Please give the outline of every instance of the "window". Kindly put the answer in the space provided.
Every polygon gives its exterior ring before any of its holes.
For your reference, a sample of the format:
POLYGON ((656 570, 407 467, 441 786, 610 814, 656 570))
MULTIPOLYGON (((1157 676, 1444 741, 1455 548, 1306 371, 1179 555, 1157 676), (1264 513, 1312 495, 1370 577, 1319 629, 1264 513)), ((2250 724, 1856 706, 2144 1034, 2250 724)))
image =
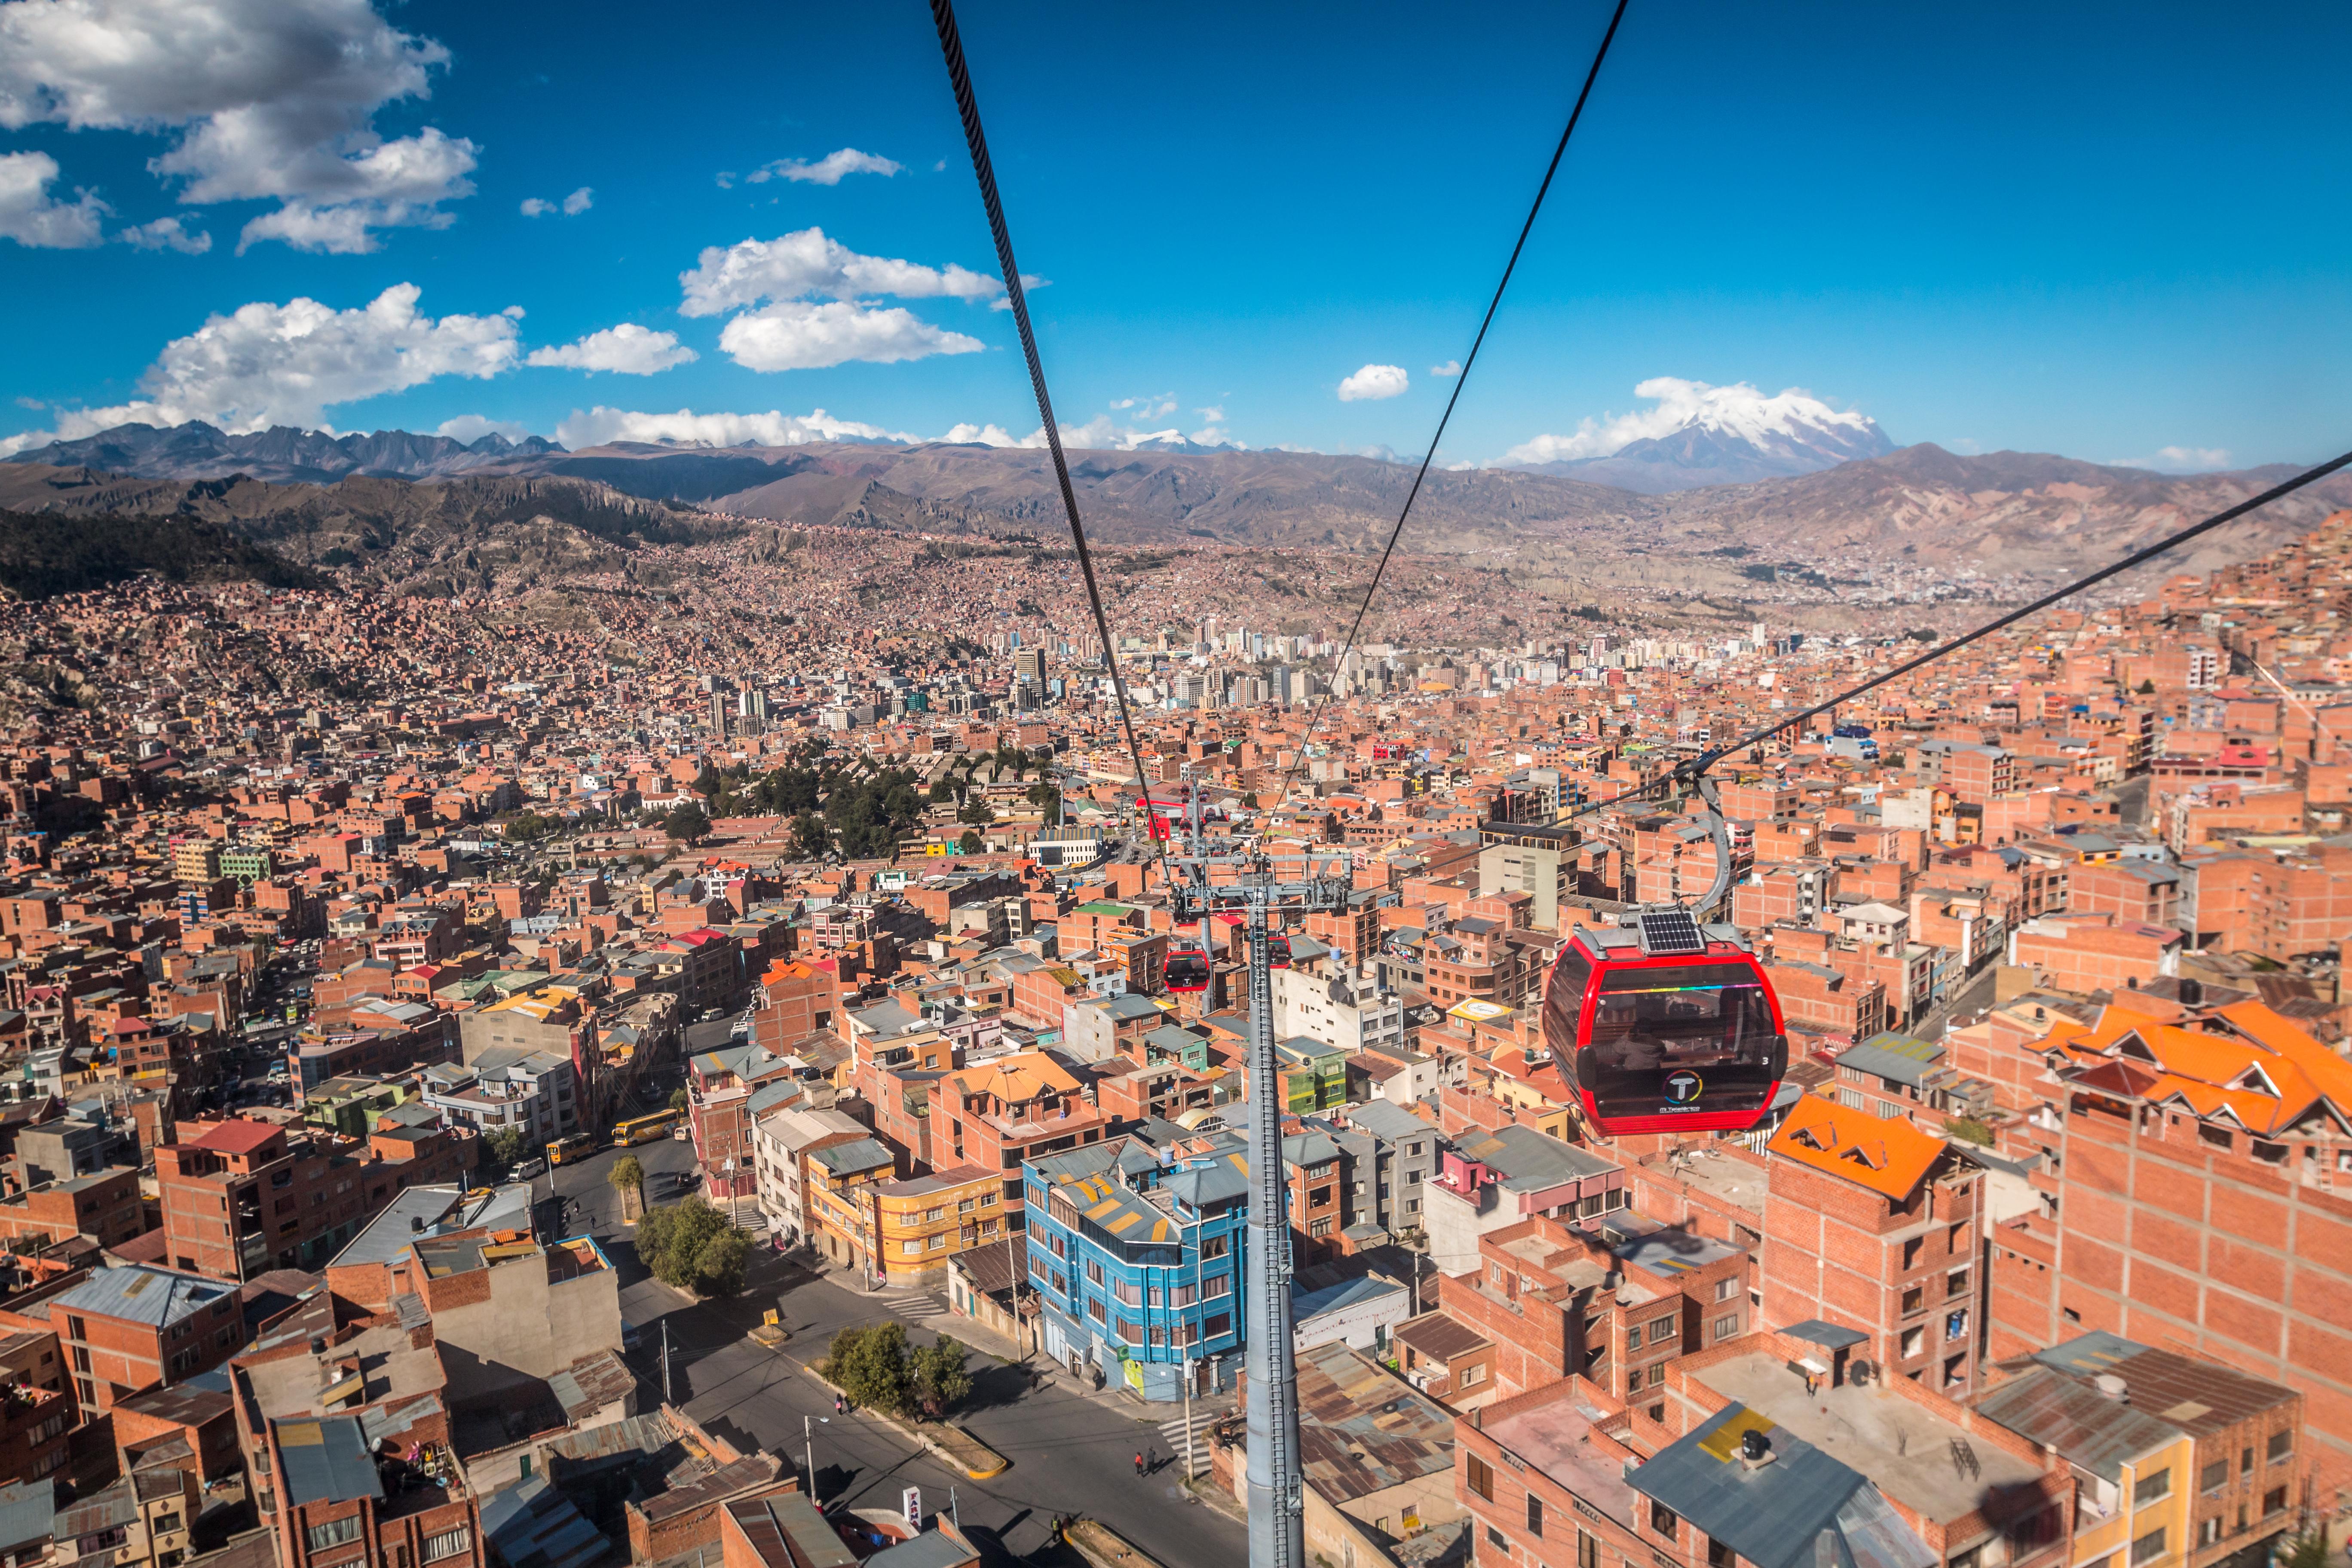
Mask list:
POLYGON ((1108 1321, 1105 1305, 1097 1299, 1088 1299, 1087 1305, 1088 1315, 1098 1322, 1108 1321))
POLYGON ((363 1528, 358 1514, 308 1528, 307 1538, 310 1550, 317 1552, 358 1539, 363 1528))
POLYGON ((944 1233, 930 1235, 928 1243, 929 1248, 932 1250, 943 1249, 947 1239, 944 1233))
POLYGON ((1310 1237, 1326 1237, 1331 1233, 1333 1222, 1328 1216, 1312 1221, 1309 1227, 1310 1237))
POLYGON ((1919 1355, 1924 1351, 1924 1328, 1916 1327, 1904 1331, 1901 1337, 1899 1349, 1902 1359, 1908 1360, 1919 1355))
POLYGON ((1204 1337, 1214 1339, 1231 1332, 1231 1313, 1219 1313, 1208 1317, 1202 1327, 1204 1337))
POLYGON ((1224 1235, 1202 1238, 1200 1247, 1200 1258, 1203 1260, 1221 1258, 1228 1255, 1230 1238, 1224 1235))
POLYGON ((2263 1500, 2263 1513, 2265 1518, 2283 1512, 2287 1506, 2287 1487, 2279 1487, 2265 1492, 2263 1500))
POLYGON ((921 1249, 921 1242, 919 1238, 909 1237, 902 1241, 902 1255, 908 1255, 918 1254, 921 1249))
POLYGON ((1652 1531, 1665 1540, 1674 1541, 1677 1537, 1678 1517, 1662 1502, 1653 1499, 1651 1502, 1649 1525, 1652 1531))
POLYGON ((1464 1369, 1461 1381, 1464 1387, 1473 1386, 1484 1381, 1486 1370, 1483 1363, 1473 1363, 1464 1369))
POLYGON ((1494 1496, 1494 1474, 1490 1466, 1475 1454, 1465 1455, 1465 1478, 1468 1489, 1482 1499, 1491 1502, 1494 1496))
POLYGON ((2225 1488, 2229 1479, 2229 1468, 2225 1458, 2207 1465, 2200 1470, 2200 1491, 2209 1493, 2225 1488))
POLYGON ((2135 1540, 2130 1550, 2130 1562, 2135 1568, 2165 1556, 2167 1547, 2166 1531, 2162 1527, 2135 1540))
POLYGON ((1904 1242, 1901 1258, 1901 1268, 1907 1272, 1917 1266, 1923 1248, 1923 1238, 1914 1237, 1904 1242))
POLYGON ((1092 1284, 1102 1285, 1105 1281, 1105 1272, 1101 1262, 1097 1259, 1087 1259, 1086 1266, 1086 1277, 1092 1284))
POLYGON ((1168 1342, 1166 1327, 1160 1324, 1151 1324, 1149 1329, 1149 1342, 1155 1347, 1164 1345, 1168 1342))
POLYGON ((1709 1568, 1736 1568, 1737 1554, 1728 1543, 1710 1537, 1708 1541, 1706 1563, 1709 1568))
POLYGON ((2143 1507, 2168 1496, 2171 1489, 2168 1467, 2137 1479, 2135 1484, 2133 1503, 2135 1508, 2143 1507))
POLYGON ((1490 1524, 1486 1527, 1486 1537, 1489 1544, 1496 1549, 1506 1558, 1509 1557, 1510 1547, 1507 1540, 1499 1531, 1490 1524))
POLYGON ((2223 1521, 2219 1515, 2200 1521, 2199 1527, 2198 1545, 2201 1548, 2218 1543, 2221 1536, 2223 1521))
POLYGON ((2271 1435, 2267 1447, 2267 1462, 2274 1464, 2284 1460, 2292 1456, 2294 1444, 2292 1429, 2283 1429, 2271 1435))
POLYGON ((1580 1527, 1578 1532, 1576 1568, 1600 1568, 1600 1545, 1598 1538, 1580 1527))
POLYGON ((1530 1490, 1526 1499, 1527 1522, 1526 1528, 1531 1538, 1540 1540, 1543 1535, 1544 1508, 1542 1500, 1530 1490))
POLYGON ((1666 1366, 1664 1362, 1651 1363, 1648 1369, 1648 1385, 1654 1388, 1662 1385, 1665 1379, 1666 1366))
POLYGON ((1230 1294, 1232 1276, 1225 1274, 1219 1274, 1209 1277, 1202 1282, 1201 1293, 1205 1300, 1215 1300, 1230 1294))
POLYGON ((462 1527, 458 1529, 427 1538, 423 1553, 423 1561, 428 1563, 467 1552, 471 1548, 470 1529, 462 1527))
POLYGON ((2250 1476, 2253 1468, 2253 1457, 2254 1451, 2251 1446, 2242 1449, 2240 1471, 2242 1477, 2250 1476))
POLYGON ((1132 1344, 1142 1342, 1142 1335, 1137 1322, 1124 1318, 1116 1321, 1115 1332, 1122 1342, 1132 1344))
POLYGON ((1719 1303, 1731 1300, 1737 1287, 1737 1281, 1729 1277, 1717 1281, 1715 1288, 1714 1300, 1719 1303))
POLYGON ((1738 1335, 1740 1317, 1735 1313, 1717 1319, 1713 1326, 1713 1337, 1718 1342, 1738 1335))
POLYGON ((1649 1326, 1649 1342, 1653 1346, 1666 1342, 1676 1335, 1677 1319, 1668 1317, 1654 1321, 1649 1326))
POLYGON ((1969 1293, 1969 1271, 1964 1268, 1952 1271, 1948 1277, 1948 1300, 1964 1297, 1969 1293))

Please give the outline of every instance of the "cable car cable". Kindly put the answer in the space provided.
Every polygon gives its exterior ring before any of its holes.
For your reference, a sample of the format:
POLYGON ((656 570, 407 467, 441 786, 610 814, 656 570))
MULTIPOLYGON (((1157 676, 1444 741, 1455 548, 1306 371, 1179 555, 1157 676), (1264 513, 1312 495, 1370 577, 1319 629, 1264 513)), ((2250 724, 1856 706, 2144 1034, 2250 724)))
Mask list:
MULTIPOLYGON (((1459 372, 1427 451, 1418 469, 1343 645, 1335 672, 1354 648, 1365 619, 1465 385, 1504 296, 1627 8, 1628 0, 1619 0, 1540 183, 1515 245, 1459 372)), ((1276 803, 1286 801, 1324 715, 1334 703, 1328 702, 1315 714, 1276 803)))
POLYGON ((1615 805, 1638 800, 1703 773, 1729 754, 1747 750, 1960 649, 2298 490, 2352 464, 2352 452, 2347 452, 2172 534, 1850 689, 1681 764, 1660 777, 1606 801, 1592 803, 1558 820, 1564 823, 1615 805))
POLYGON ((1000 267, 1070 527, 1075 551, 1113 686, 1115 702, 1142 793, 1147 840, 1158 845, 1163 881, 1167 877, 1165 841, 1155 833, 1157 815, 1118 658, 1025 301, 1025 297, 954 14, 952 0, 930 0, 935 23, 1000 267))

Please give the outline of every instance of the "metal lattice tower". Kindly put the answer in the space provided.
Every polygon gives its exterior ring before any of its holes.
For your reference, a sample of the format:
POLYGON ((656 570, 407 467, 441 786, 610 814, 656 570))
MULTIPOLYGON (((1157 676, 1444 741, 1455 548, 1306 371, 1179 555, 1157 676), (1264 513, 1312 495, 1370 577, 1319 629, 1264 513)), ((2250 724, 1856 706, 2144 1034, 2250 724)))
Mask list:
POLYGON ((1192 856, 1168 861, 1184 879, 1171 877, 1172 911, 1178 923, 1200 921, 1213 914, 1239 912, 1246 918, 1250 1030, 1248 1066, 1249 1251, 1245 1263, 1246 1483, 1251 1568, 1307 1568, 1303 1534, 1304 1482, 1300 1461, 1291 1294, 1292 1258, 1270 979, 1270 916, 1338 911, 1347 908, 1352 882, 1338 861, 1318 876, 1310 860, 1304 879, 1282 881, 1264 857, 1208 858, 1199 854, 1196 796, 1192 856), (1230 879, 1212 882, 1212 868, 1231 873, 1230 879))

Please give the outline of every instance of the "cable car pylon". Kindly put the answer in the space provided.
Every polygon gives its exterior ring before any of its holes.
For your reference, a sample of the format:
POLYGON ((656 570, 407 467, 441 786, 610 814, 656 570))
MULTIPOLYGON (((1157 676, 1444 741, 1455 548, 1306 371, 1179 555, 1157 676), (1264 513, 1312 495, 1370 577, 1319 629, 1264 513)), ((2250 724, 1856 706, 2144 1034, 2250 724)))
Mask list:
POLYGON ((1307 1568, 1303 1532, 1304 1485, 1299 1439, 1291 1292, 1293 1267, 1271 988, 1276 918, 1344 910, 1354 889, 1344 857, 1335 857, 1319 874, 1310 853, 1302 879, 1284 880, 1265 854, 1213 858, 1204 853, 1195 810, 1187 855, 1168 859, 1172 915, 1177 924, 1230 912, 1243 915, 1247 946, 1249 1044, 1247 1058, 1249 1215, 1244 1310, 1246 1388, 1246 1492, 1251 1568, 1307 1568))

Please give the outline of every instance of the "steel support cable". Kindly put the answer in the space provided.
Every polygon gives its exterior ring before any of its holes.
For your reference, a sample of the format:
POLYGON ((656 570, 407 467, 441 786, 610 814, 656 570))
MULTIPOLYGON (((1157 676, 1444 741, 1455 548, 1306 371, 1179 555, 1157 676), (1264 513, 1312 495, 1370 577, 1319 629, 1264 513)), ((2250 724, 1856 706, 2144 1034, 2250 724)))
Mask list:
POLYGON ((1871 679, 1675 767, 1670 773, 1605 801, 1591 803, 1559 820, 1567 822, 1614 805, 1643 799, 1706 773, 1722 759, 1757 745, 1973 644, 2109 579, 2140 565, 2352 465, 2352 452, 2347 452, 2176 532, 1871 679))
POLYGON ((930 0, 935 24, 991 232, 1067 518, 1076 557, 1111 679, 1118 719, 1130 752, 1143 799, 1147 840, 1158 845, 1163 879, 1167 878, 1165 841, 1157 835, 1157 814, 1077 503, 1027 308, 1023 286, 957 25, 952 0, 930 0))
MULTIPOLYGON (((1459 371, 1430 444, 1391 532, 1334 668, 1337 676, 1354 649, 1367 615, 1463 391, 1594 86, 1627 7, 1628 0, 1618 0, 1496 289, 1459 371)), ((1334 700, 1317 710, 1284 784, 1276 806, 1286 802, 1306 761, 1309 747, 1334 700)))

